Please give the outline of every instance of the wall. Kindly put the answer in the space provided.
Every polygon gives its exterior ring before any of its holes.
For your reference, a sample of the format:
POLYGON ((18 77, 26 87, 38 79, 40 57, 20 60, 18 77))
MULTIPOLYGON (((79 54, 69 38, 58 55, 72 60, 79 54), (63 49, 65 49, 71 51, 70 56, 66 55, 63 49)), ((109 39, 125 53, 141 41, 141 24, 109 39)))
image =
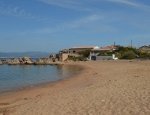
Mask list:
POLYGON ((63 53, 62 55, 61 53, 61 61, 63 61, 67 60, 69 55, 67 53, 63 53))

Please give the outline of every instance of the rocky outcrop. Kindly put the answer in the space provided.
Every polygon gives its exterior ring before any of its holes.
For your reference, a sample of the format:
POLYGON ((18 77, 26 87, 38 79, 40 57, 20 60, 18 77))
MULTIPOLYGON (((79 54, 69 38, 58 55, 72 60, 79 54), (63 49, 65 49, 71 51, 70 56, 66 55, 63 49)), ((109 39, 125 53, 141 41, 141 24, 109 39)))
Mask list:
POLYGON ((1 60, 0 61, 0 65, 2 65, 3 64, 1 60))
POLYGON ((33 64, 32 60, 28 57, 24 57, 22 58, 16 58, 7 60, 7 64, 12 65, 26 64, 33 64))
POLYGON ((51 64, 52 60, 49 58, 42 58, 38 59, 35 63, 37 65, 42 65, 51 64))
POLYGON ((22 57, 24 58, 20 58, 19 62, 20 60, 20 64, 33 64, 33 61, 28 57, 22 57))
POLYGON ((23 58, 19 58, 9 59, 4 60, 6 61, 1 61, 0 59, 0 64, 16 65, 34 65, 32 64, 39 65, 45 65, 54 64, 58 62, 59 61, 55 58, 39 58, 38 60, 34 61, 30 60, 32 59, 28 57, 24 57, 23 58))
POLYGON ((35 61, 35 64, 38 65, 43 64, 45 62, 41 59, 39 59, 35 61))
POLYGON ((18 58, 13 58, 15 59, 11 59, 7 60, 7 63, 10 65, 16 65, 20 64, 20 62, 18 58))

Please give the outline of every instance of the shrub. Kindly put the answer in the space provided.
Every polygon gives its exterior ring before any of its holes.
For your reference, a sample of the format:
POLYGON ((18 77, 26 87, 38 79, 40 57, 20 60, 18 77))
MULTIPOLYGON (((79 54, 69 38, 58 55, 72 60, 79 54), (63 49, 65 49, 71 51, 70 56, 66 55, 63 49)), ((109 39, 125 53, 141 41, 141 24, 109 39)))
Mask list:
POLYGON ((85 50, 87 51, 82 51, 78 53, 83 56, 85 58, 87 58, 90 54, 90 50, 85 50))
POLYGON ((150 59, 150 53, 146 52, 139 51, 138 54, 139 58, 148 59, 150 59))
POLYGON ((138 56, 137 55, 134 51, 130 50, 129 51, 123 52, 121 58, 122 59, 134 59, 138 56))
POLYGON ((135 48, 127 47, 119 46, 117 51, 115 53, 118 58, 123 59, 133 59, 137 58, 138 50, 135 48))
POLYGON ((68 59, 68 60, 77 61, 87 61, 85 60, 87 59, 82 56, 77 57, 73 56, 69 56, 68 59))
POLYGON ((114 52, 111 52, 106 51, 99 53, 98 56, 112 56, 113 53, 114 55, 114 52))

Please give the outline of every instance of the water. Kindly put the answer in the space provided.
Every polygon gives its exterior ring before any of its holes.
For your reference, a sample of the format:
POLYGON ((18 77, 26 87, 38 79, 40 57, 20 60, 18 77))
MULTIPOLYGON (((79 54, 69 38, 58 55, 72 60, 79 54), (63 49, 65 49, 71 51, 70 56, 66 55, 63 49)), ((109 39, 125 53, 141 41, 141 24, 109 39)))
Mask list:
POLYGON ((73 66, 68 66, 58 65, 60 66, 52 65, 32 65, 0 65, 0 92, 8 91, 11 90, 21 88, 28 86, 32 86, 38 84, 54 81, 61 80, 73 75, 73 74, 77 74, 80 70, 81 68, 73 66))

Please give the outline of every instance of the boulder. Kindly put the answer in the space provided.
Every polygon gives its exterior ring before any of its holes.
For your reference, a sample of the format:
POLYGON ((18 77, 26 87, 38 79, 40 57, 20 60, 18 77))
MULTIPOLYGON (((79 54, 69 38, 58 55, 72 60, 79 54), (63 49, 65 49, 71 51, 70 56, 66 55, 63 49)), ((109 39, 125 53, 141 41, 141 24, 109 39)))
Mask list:
POLYGON ((37 65, 44 64, 44 63, 43 59, 39 59, 37 60, 36 60, 35 64, 37 65))
POLYGON ((23 64, 33 64, 33 61, 28 57, 24 57, 20 59, 20 63, 23 64))
POLYGON ((20 64, 24 64, 24 62, 22 58, 19 58, 20 64))
POLYGON ((0 61, 0 65, 2 65, 3 64, 1 60, 0 61))
POLYGON ((20 64, 20 62, 18 58, 13 58, 15 59, 11 59, 7 60, 7 63, 10 65, 16 65, 20 64))
POLYGON ((44 60, 45 64, 49 64, 53 61, 49 58, 45 58, 44 60))
POLYGON ((52 60, 49 58, 42 58, 38 59, 35 63, 35 64, 40 65, 41 64, 42 65, 51 64, 52 60))

